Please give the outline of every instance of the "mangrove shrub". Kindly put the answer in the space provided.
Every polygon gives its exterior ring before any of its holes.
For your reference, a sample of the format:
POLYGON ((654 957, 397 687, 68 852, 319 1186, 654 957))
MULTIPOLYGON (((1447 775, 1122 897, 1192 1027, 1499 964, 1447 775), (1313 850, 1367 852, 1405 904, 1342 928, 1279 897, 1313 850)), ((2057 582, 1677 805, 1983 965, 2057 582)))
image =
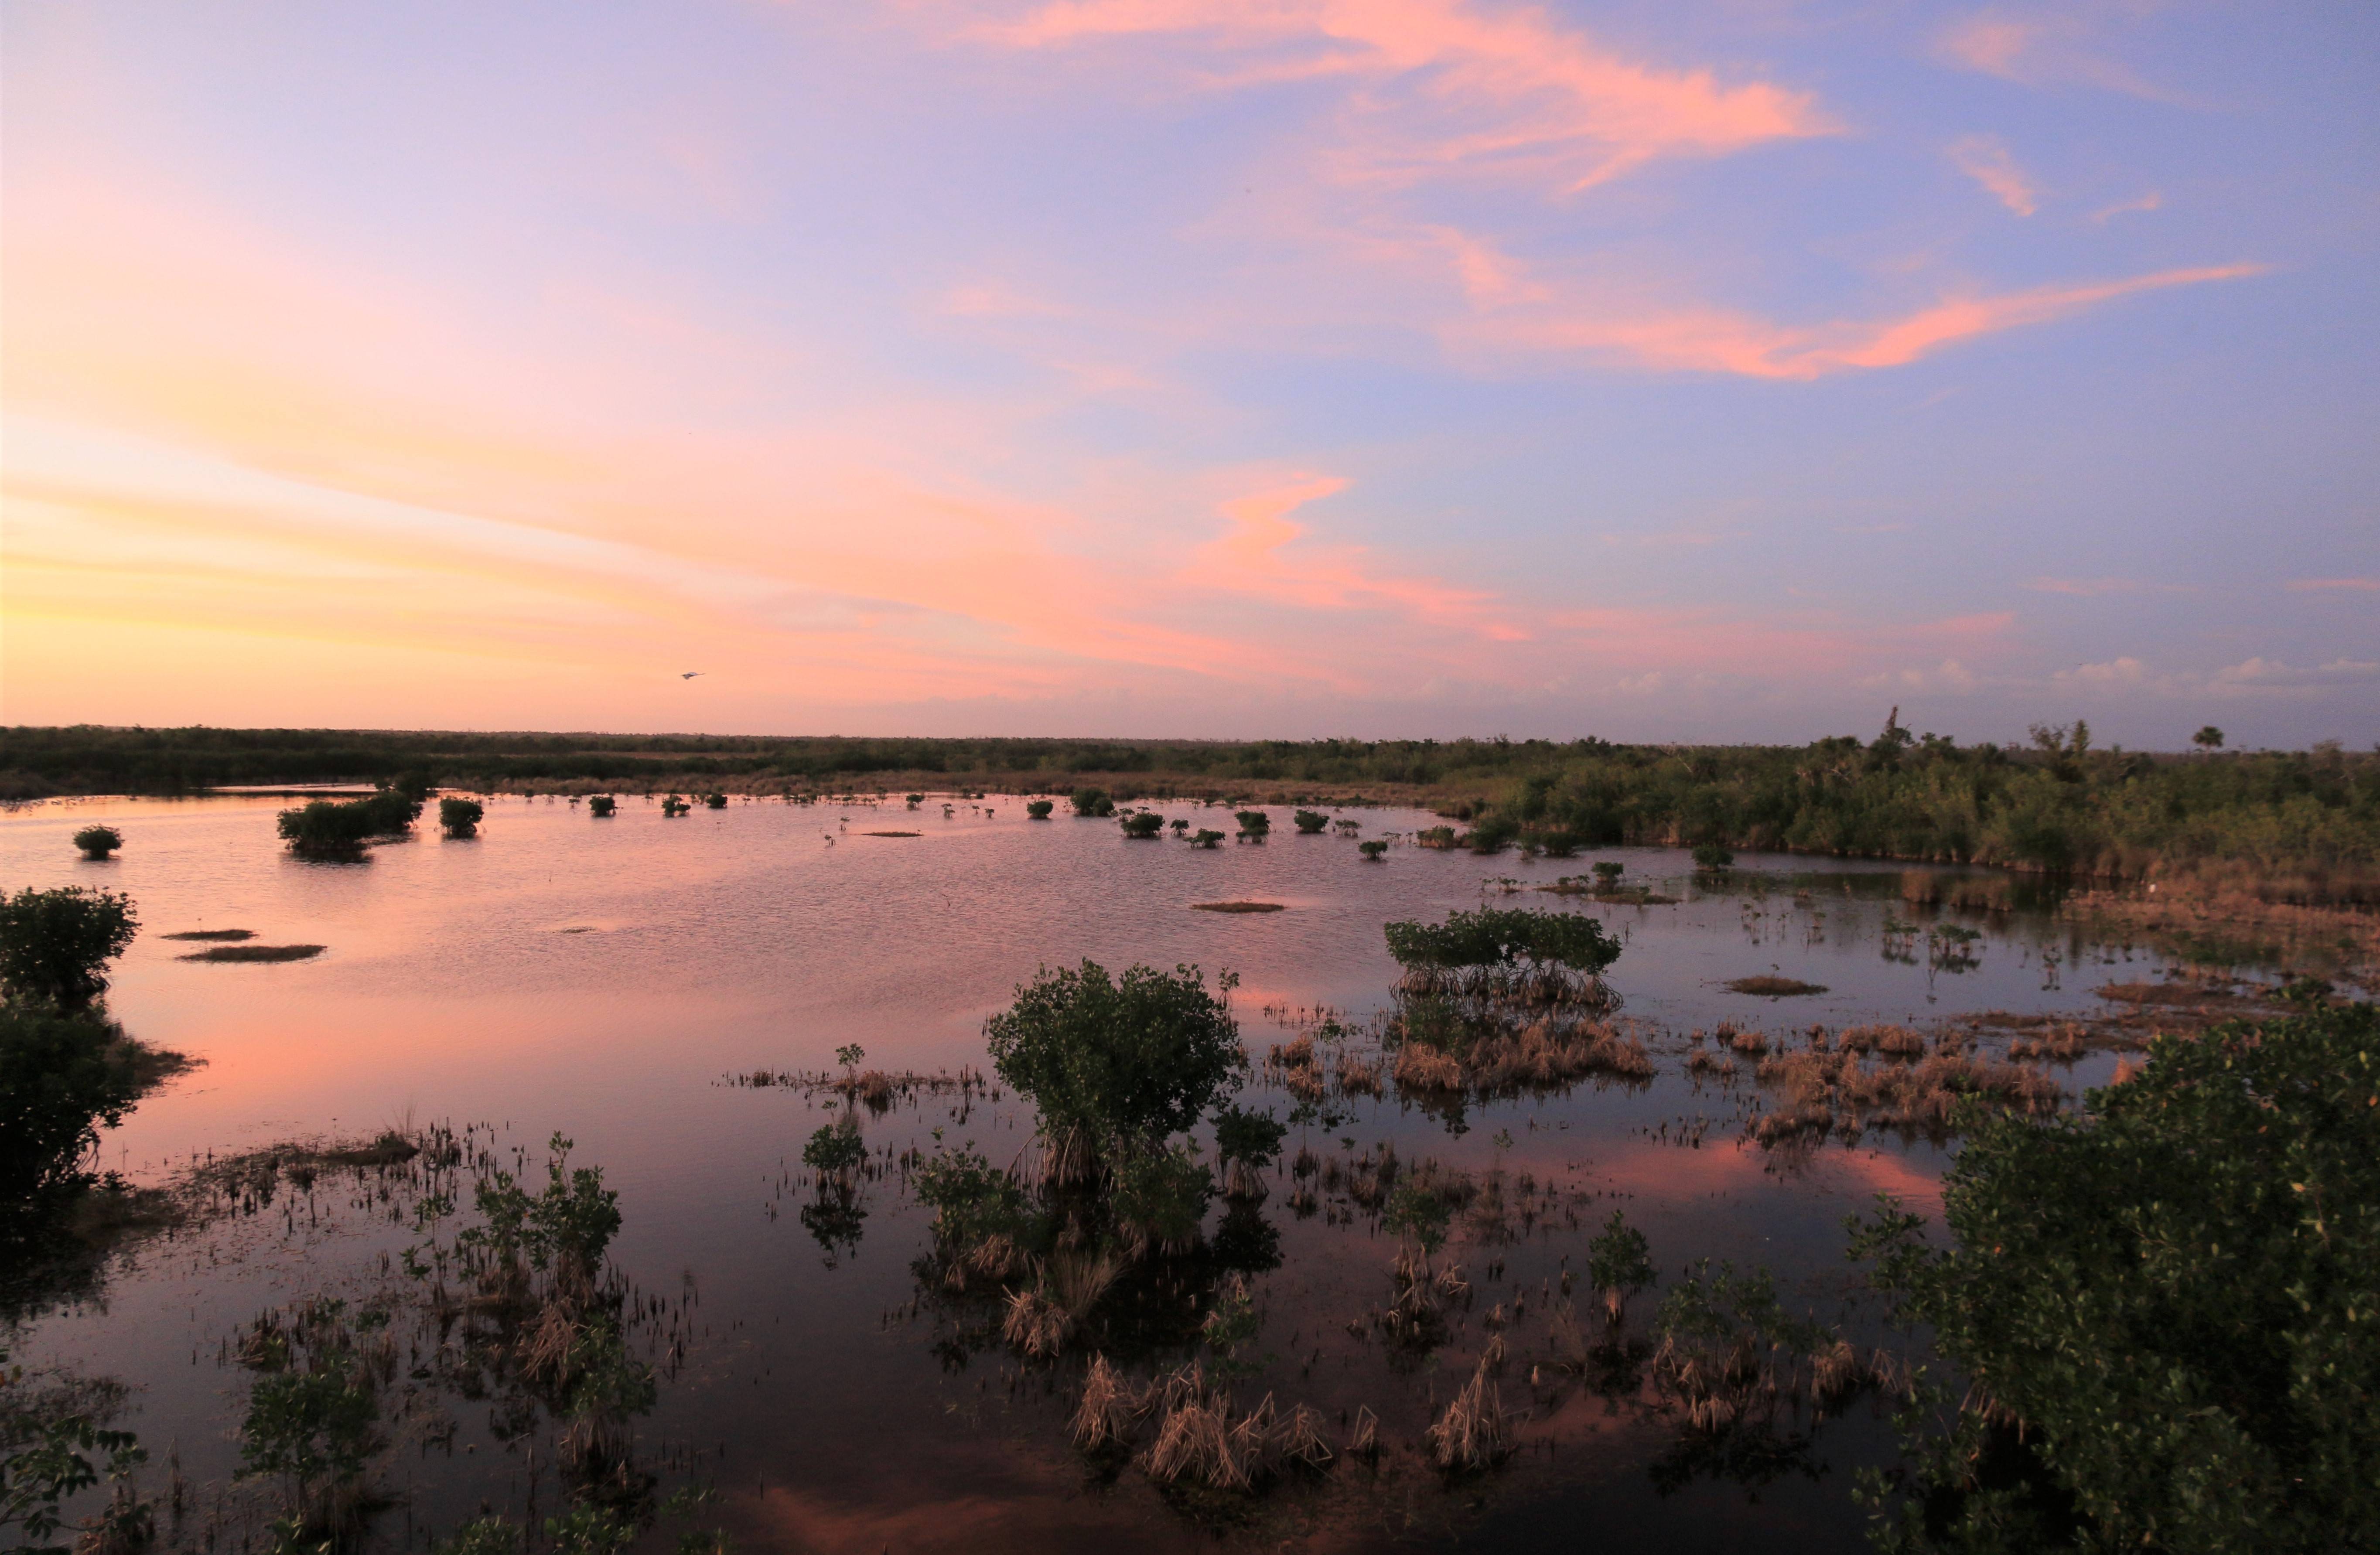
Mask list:
POLYGON ((478 827, 484 817, 484 808, 479 801, 446 796, 439 801, 439 820, 443 832, 453 837, 468 837, 476 834, 478 827))
POLYGON ((1164 818, 1155 811, 1142 810, 1123 817, 1121 823, 1123 831, 1128 838, 1138 840, 1155 840, 1164 828, 1164 818))
POLYGON ((616 810, 616 799, 611 796, 593 796, 588 801, 590 815, 597 818, 612 818, 616 810))
POLYGON ((123 837, 115 828, 104 825, 93 825, 78 831, 73 837, 73 843, 88 858, 103 859, 123 846, 123 837))
POLYGON ((1942 1192, 1949 1245, 1928 1246, 1920 1219, 1892 1206, 1854 1230, 1853 1255, 1876 1257, 1876 1284, 1896 1297, 1901 1320, 1924 1324, 1973 1389, 1940 1436, 1922 1443, 1914 1486, 1880 1533, 1901 1549, 2301 1550, 2366 1548, 2380 1521, 2380 1015, 2364 1004, 2158 1039, 2146 1067, 2130 1081, 2089 1093, 2082 1113, 2038 1118, 1975 1112, 1942 1192))
POLYGON ((1113 814, 1115 808, 1111 797, 1102 789, 1096 787, 1082 787, 1074 792, 1071 801, 1075 814, 1079 817, 1106 817, 1113 814))
POLYGON ((1026 807, 1029 820, 1045 820, 1050 819, 1054 808, 1053 802, 1046 799, 1029 801, 1026 807))
POLYGON ((137 934, 139 925, 131 897, 119 893, 73 886, 44 890, 27 889, 0 898, 0 990, 11 999, 46 1002, 64 1007, 79 1006, 98 996, 107 986, 106 964, 123 953, 137 934))
POLYGON ((1300 834, 1320 834, 1329 824, 1330 818, 1324 813, 1301 808, 1294 811, 1293 820, 1300 834))
POLYGON ((1599 973, 1620 955, 1621 947, 1596 918, 1581 915, 1511 909, 1453 910, 1442 925, 1406 921, 1383 926, 1390 955, 1405 967, 1444 969, 1504 966, 1524 961, 1542 966, 1558 965, 1584 974, 1599 973))
POLYGON ((1200 969, 1184 965, 1169 973, 1136 965, 1116 978, 1087 959, 1078 968, 1047 969, 1018 990, 1014 1005, 986 1022, 987 1044, 999 1075, 1036 1106, 1044 1132, 1062 1157, 1077 1165, 1137 1154, 1188 1128, 1241 1074, 1245 1063, 1227 999, 1208 990, 1200 969))
POLYGON ((351 858, 359 856, 367 841, 406 834, 419 817, 423 798, 398 788, 382 788, 370 796, 349 801, 313 800, 299 808, 279 812, 276 830, 296 855, 321 858, 351 858))

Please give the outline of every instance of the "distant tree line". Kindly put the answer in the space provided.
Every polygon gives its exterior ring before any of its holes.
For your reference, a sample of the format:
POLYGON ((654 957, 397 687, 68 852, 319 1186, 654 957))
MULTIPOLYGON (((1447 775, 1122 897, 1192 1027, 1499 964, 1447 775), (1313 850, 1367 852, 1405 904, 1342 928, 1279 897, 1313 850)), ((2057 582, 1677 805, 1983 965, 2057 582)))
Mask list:
POLYGON ((342 782, 488 789, 577 783, 612 787, 834 791, 915 772, 985 786, 1096 793, 1126 800, 1160 791, 1254 797, 1258 787, 1294 788, 1297 801, 1401 797, 1472 824, 1463 843, 1484 851, 1654 844, 1982 863, 2113 879, 2227 872, 2268 895, 2345 902, 2380 902, 2380 758, 2326 743, 2304 752, 2222 752, 2216 731, 2200 730, 2188 756, 2096 747, 2085 724, 2037 727, 2028 745, 1967 745, 1900 726, 1896 713, 1874 739, 1838 735, 1801 747, 1620 745, 1599 739, 1249 742, 946 739, 20 727, 0 731, 0 796, 95 792, 182 794, 226 784, 342 782), (1075 781, 1093 772, 1108 780, 1103 791, 1075 781))

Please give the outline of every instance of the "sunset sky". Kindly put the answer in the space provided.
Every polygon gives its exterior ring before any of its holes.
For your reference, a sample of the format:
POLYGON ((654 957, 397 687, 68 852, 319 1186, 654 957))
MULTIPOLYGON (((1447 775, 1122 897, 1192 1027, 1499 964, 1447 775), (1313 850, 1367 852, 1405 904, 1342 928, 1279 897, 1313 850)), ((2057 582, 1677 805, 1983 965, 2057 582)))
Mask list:
POLYGON ((2365 0, 1930 7, 1787 1, 1515 5, 1498 0, 1062 0, 1062 4, 200 5, 9 2, 0 12, 0 388, 5 721, 939 735, 1530 735, 1795 741, 1902 721, 1974 740, 2086 716, 2102 739, 2172 748, 2209 721, 2248 744, 2380 740, 2380 11, 2365 0))

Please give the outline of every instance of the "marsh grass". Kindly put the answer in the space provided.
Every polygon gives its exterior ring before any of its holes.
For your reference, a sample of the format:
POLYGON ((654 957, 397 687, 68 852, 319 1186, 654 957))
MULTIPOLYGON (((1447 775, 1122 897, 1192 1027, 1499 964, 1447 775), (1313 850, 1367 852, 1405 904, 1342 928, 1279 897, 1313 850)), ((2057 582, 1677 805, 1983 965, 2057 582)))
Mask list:
POLYGON ((163 940, 177 942, 229 942, 251 940, 256 937, 253 930, 233 929, 224 929, 182 931, 160 936, 163 940))
POLYGON ((176 957, 179 961, 223 963, 281 963, 310 959, 322 954, 327 947, 318 944, 263 945, 240 944, 218 944, 200 951, 186 954, 176 957))
POLYGON ((1283 904, 1255 901, 1227 901, 1193 904, 1192 910, 1231 914, 1256 914, 1285 911, 1283 904))
POLYGON ((1469 1380, 1424 1435, 1432 1461, 1439 1470, 1451 1475, 1481 1472, 1499 1464, 1511 1452, 1506 1415, 1487 1362, 1483 1357, 1469 1380))

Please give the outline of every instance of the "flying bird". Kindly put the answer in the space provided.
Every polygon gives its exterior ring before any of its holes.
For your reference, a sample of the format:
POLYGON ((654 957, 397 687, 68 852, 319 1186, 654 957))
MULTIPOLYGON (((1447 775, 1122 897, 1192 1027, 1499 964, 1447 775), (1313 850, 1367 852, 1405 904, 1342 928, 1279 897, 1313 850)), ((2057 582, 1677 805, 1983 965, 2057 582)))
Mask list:
POLYGON ((680 678, 689 680, 704 673, 705 672, 683 672, 680 678))

